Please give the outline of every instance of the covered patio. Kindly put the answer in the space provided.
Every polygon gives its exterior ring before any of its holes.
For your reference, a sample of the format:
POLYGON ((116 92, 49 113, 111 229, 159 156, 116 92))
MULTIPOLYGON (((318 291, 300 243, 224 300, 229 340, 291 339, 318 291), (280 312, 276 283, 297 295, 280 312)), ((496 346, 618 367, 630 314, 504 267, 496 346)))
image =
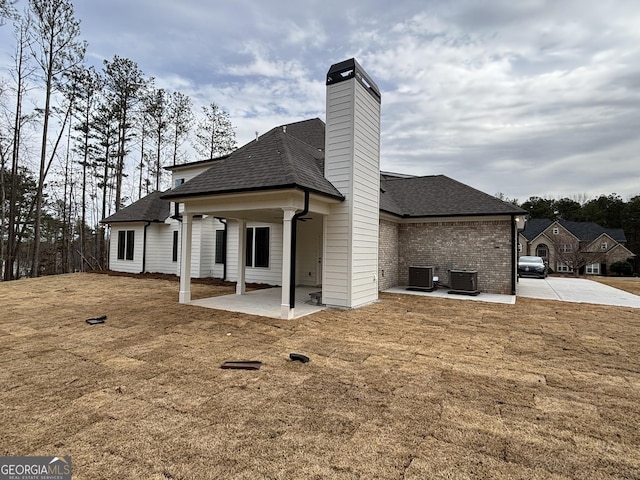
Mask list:
MULTIPOLYGON (((206 298, 191 301, 189 304, 202 307, 249 314, 279 319, 281 318, 281 309, 282 287, 276 287, 246 292, 242 295, 233 294, 206 298)), ((324 310, 326 307, 311 300, 310 293, 321 291, 316 287, 302 287, 298 286, 295 290, 295 309, 291 318, 296 319, 324 310)))
MULTIPOLYGON (((304 259, 313 258, 321 264, 322 252, 317 251, 320 246, 299 244, 296 233, 300 228, 298 223, 311 221, 319 227, 318 233, 322 235, 323 217, 329 214, 330 206, 340 200, 298 189, 265 192, 237 193, 184 199, 182 214, 182 235, 180 277, 180 303, 194 304, 285 319, 297 318, 321 310, 306 304, 312 291, 319 291, 319 287, 301 287, 296 276, 296 252, 304 259), (210 215, 236 221, 239 229, 237 254, 229 259, 228 268, 237 274, 236 294, 223 300, 219 297, 191 302, 191 247, 193 218, 198 215, 210 215), (281 288, 268 289, 268 293, 246 291, 246 252, 245 231, 248 221, 282 224, 281 288)), ((318 284, 322 284, 322 274, 318 271, 318 284)))

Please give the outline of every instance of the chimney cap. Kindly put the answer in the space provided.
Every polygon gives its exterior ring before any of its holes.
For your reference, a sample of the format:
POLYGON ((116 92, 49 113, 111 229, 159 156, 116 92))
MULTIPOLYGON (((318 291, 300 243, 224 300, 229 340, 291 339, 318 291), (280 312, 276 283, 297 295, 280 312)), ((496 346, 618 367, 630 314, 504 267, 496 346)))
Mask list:
POLYGON ((327 74, 326 84, 327 86, 351 79, 352 78, 356 78, 379 103, 381 100, 381 96, 380 91, 377 85, 355 59, 355 57, 335 64, 331 66, 327 74))

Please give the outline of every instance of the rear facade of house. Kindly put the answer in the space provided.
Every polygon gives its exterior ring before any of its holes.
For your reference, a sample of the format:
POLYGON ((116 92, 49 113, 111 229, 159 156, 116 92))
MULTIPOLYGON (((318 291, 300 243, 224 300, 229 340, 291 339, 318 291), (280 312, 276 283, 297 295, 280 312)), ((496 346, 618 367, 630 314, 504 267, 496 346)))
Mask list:
POLYGON ((374 82, 354 59, 333 65, 327 76, 327 124, 317 118, 278 126, 229 155, 220 158, 170 167, 173 188, 166 192, 155 192, 102 221, 111 225, 110 269, 119 271, 184 274, 183 258, 189 258, 190 278, 214 277, 229 280, 285 286, 292 271, 290 284, 321 287, 324 304, 350 308, 375 302, 379 290, 408 285, 410 268, 429 266, 442 285, 450 285, 452 272, 470 272, 477 277, 478 291, 503 294, 515 294, 518 225, 525 211, 443 175, 419 177, 380 171, 380 129, 381 95, 374 82), (185 222, 191 239, 189 255, 184 257, 185 222))

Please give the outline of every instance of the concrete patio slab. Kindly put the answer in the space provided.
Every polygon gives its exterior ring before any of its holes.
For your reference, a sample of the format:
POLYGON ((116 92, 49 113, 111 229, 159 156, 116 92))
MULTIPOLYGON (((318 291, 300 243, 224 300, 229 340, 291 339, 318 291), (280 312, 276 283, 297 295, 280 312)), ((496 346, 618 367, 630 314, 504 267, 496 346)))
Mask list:
POLYGON ((469 295, 451 294, 447 292, 451 289, 445 288, 439 288, 431 292, 426 292, 410 290, 407 290, 407 287, 394 287, 383 291, 386 293, 413 295, 440 298, 446 298, 454 300, 465 300, 507 304, 515 304, 516 299, 516 295, 502 295, 485 293, 483 292, 476 296, 469 295))
MULTIPOLYGON (((251 291, 241 295, 235 294, 205 298, 191 301, 190 305, 262 316, 280 319, 281 309, 281 287, 275 287, 273 288, 263 289, 251 291)), ((327 307, 309 303, 310 298, 309 294, 321 290, 319 287, 297 287, 295 291, 295 301, 294 318, 298 318, 320 311, 327 307)))

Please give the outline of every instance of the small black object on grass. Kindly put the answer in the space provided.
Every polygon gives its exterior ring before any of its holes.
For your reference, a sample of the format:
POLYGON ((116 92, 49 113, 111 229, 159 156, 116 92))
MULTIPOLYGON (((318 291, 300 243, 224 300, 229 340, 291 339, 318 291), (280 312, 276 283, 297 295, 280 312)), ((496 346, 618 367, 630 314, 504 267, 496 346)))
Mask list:
POLYGON ((103 324, 107 318, 107 315, 102 315, 102 316, 94 318, 90 318, 86 320, 86 323, 91 324, 89 325, 103 324))
POLYGON ((232 369, 253 370, 257 370, 261 368, 262 362, 258 361, 225 361, 221 366, 222 369, 232 369))
POLYGON ((306 363, 310 361, 309 357, 302 354, 296 353, 290 353, 289 358, 293 361, 299 361, 303 363, 306 363))

